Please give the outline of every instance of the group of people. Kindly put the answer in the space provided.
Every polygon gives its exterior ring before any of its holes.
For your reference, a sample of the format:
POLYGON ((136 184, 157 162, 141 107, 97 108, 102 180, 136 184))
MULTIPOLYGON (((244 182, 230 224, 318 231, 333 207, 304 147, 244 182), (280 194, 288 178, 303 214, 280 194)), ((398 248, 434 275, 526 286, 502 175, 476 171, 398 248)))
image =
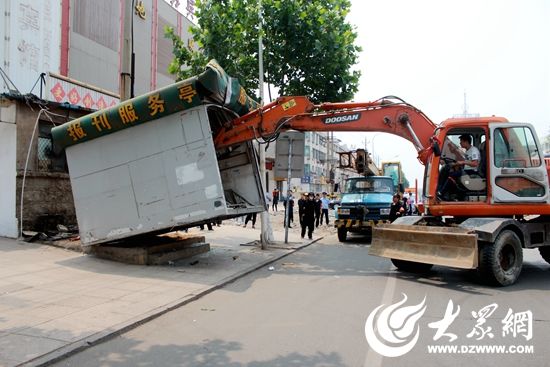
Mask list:
MULTIPOLYGON (((326 225, 329 225, 329 217, 328 213, 329 209, 329 200, 326 192, 316 194, 311 192, 307 193, 302 193, 300 198, 298 201, 298 212, 301 229, 301 237, 304 238, 307 233, 309 239, 312 239, 314 229, 323 224, 323 218, 326 225)), ((294 198, 290 192, 284 206, 288 209, 288 225, 290 229, 294 220, 294 198), (288 201, 288 208, 286 206, 288 201)))
MULTIPOLYGON (((301 237, 303 238, 307 235, 309 239, 312 239, 314 229, 324 223, 329 226, 329 201, 328 195, 325 191, 322 194, 310 192, 311 193, 302 193, 300 199, 297 200, 299 221, 301 228, 301 237)), ((294 212, 295 200, 291 191, 289 191, 287 197, 283 199, 278 189, 274 189, 271 194, 266 193, 266 201, 271 208, 272 211, 277 212, 279 203, 282 199, 285 210, 288 210, 288 218, 285 217, 285 226, 291 228, 294 221, 294 212), (269 205, 269 200, 272 204, 269 205)), ((245 228, 250 221, 252 224, 252 228, 255 228, 256 218, 256 214, 247 214, 243 224, 245 228)))
POLYGON ((398 218, 404 216, 417 214, 417 211, 413 194, 409 193, 410 194, 404 194, 402 198, 399 194, 395 194, 390 208, 389 220, 392 222, 398 218))

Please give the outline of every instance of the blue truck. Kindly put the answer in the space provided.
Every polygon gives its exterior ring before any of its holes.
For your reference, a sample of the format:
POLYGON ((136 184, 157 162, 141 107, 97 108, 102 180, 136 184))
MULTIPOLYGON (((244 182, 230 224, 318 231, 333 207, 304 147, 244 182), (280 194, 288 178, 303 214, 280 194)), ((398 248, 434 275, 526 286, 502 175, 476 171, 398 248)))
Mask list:
POLYGON ((336 210, 335 215, 335 228, 336 226, 339 241, 346 242, 348 232, 355 233, 362 233, 370 235, 373 227, 381 223, 389 223, 390 208, 394 194, 403 192, 402 174, 400 162, 388 162, 382 164, 382 176, 365 176, 349 178, 345 182, 340 205, 336 210))
POLYGON ((368 176, 351 178, 346 180, 344 190, 342 194, 341 204, 336 210, 335 228, 336 226, 339 241, 346 242, 348 232, 371 234, 372 227, 380 223, 389 223, 389 216, 391 203, 395 188, 392 178, 388 176, 368 176))

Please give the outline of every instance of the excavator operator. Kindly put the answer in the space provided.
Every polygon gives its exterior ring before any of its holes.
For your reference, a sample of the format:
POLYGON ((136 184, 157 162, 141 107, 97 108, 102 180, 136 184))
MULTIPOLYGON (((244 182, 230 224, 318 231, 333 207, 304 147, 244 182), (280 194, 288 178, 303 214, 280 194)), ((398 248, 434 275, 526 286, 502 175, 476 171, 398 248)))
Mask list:
POLYGON ((465 151, 465 153, 458 151, 458 148, 454 144, 450 144, 450 150, 459 156, 464 156, 464 160, 458 160, 452 164, 448 173, 447 177, 443 182, 438 191, 438 196, 443 200, 449 200, 451 192, 457 192, 457 182, 461 176, 465 174, 470 175, 477 175, 481 157, 479 149, 472 145, 472 137, 467 134, 459 135, 460 145, 465 151))

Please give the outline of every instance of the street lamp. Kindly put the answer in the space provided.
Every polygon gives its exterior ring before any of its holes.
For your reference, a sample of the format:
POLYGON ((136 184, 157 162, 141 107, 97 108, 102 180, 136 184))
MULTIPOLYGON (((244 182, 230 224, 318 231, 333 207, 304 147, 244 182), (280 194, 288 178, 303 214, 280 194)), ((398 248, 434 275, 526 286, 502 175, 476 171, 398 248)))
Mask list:
POLYGON ((371 140, 371 153, 373 161, 378 167, 379 163, 379 159, 376 160, 375 158, 374 151, 374 139, 378 136, 384 134, 382 133, 377 133, 375 134, 374 134, 371 140))

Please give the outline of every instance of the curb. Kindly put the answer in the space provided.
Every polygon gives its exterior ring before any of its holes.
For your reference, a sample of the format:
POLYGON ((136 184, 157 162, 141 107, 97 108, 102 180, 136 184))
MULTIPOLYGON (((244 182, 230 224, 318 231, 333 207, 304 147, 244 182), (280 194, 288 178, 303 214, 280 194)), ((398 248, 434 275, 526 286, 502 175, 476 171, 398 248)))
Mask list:
MULTIPOLYGON (((204 289, 196 294, 190 294, 178 300, 157 308, 107 329, 66 345, 60 348, 26 362, 22 363, 16 366, 33 367, 38 367, 51 365, 88 348, 109 340, 119 335, 129 331, 141 325, 161 316, 166 313, 188 304, 243 277, 255 271, 290 255, 323 239, 323 236, 299 246, 288 248, 288 252, 274 257, 249 268, 236 273, 223 279, 218 283, 204 289)), ((271 248, 281 248, 275 246, 271 248)))

